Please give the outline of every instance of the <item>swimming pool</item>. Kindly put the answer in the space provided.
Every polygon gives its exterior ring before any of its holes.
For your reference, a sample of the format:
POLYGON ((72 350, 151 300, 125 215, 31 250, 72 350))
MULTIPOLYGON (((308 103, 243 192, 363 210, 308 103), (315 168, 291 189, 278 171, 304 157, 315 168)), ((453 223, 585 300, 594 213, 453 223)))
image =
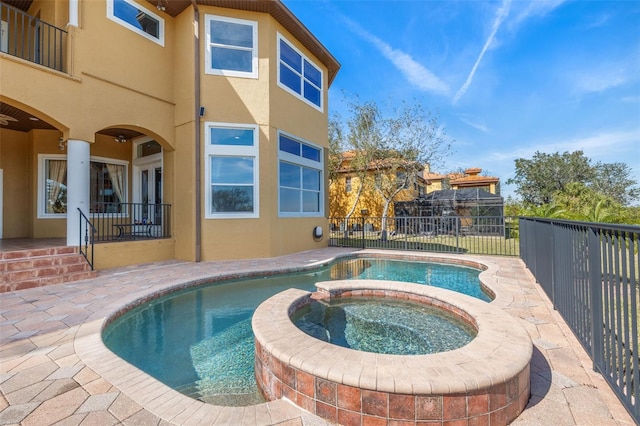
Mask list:
POLYGON ((399 280, 452 289, 489 302, 490 297, 482 291, 478 278, 480 271, 473 268, 442 264, 378 259, 350 259, 339 261, 331 265, 311 272, 223 282, 175 293, 152 301, 130 311, 118 318, 105 329, 102 337, 106 346, 119 356, 167 385, 189 396, 218 405, 250 405, 263 401, 254 380, 254 342, 251 327, 251 316, 259 304, 271 296, 289 288, 313 291, 315 282, 350 278, 399 280))

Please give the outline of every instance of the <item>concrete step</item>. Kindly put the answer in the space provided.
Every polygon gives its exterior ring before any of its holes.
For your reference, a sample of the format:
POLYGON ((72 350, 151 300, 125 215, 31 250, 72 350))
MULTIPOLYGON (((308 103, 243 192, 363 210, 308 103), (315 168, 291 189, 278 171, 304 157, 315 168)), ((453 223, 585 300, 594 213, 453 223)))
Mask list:
POLYGON ((97 272, 92 270, 82 255, 78 253, 76 247, 51 247, 51 248, 6 252, 0 253, 0 292, 12 291, 93 278, 97 276, 97 272))

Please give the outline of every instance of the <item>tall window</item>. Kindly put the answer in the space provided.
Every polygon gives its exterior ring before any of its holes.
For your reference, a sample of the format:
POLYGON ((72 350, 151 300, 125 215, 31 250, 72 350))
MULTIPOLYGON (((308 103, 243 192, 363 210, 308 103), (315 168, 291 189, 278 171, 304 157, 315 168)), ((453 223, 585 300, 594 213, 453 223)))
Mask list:
MULTIPOLYGON (((90 202, 92 211, 104 211, 108 209, 107 205, 112 205, 112 212, 119 212, 118 204, 127 202, 128 174, 126 162, 116 160, 92 157, 90 163, 90 202)), ((67 214, 67 163, 66 156, 54 155, 45 156, 39 155, 39 187, 38 218, 57 217, 67 214)))
POLYGON ((279 60, 278 75, 278 84, 280 87, 321 111, 323 110, 323 86, 322 88, 323 77, 321 69, 317 66, 308 58, 299 51, 280 34, 278 34, 278 56, 279 60))
POLYGON ((345 189, 347 193, 348 193, 352 191, 352 178, 350 177, 346 177, 345 180, 345 189))
POLYGON ((208 188, 206 192, 207 218, 259 218, 258 199, 258 126, 221 123, 207 123, 207 145, 206 149, 207 163, 206 175, 208 188))
POLYGON ((154 42, 164 46, 164 20, 160 17, 132 0, 107 0, 107 14, 108 18, 154 42))
POLYGON ((257 29, 257 22, 212 15, 205 15, 205 26, 207 34, 206 55, 206 73, 210 74, 241 77, 258 78, 257 29))
POLYGON ((279 133, 279 208, 280 216, 298 217, 303 216, 322 216, 324 210, 323 181, 322 175, 323 167, 323 160, 322 149, 298 140, 283 133, 279 133))

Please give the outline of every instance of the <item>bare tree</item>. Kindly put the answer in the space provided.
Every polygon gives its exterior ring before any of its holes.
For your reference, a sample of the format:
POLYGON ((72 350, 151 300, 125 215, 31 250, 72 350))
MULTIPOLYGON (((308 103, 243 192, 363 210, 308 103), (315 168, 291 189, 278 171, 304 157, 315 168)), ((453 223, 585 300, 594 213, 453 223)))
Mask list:
POLYGON ((360 179, 359 191, 349 214, 353 214, 361 193, 368 184, 383 198, 382 225, 382 238, 386 238, 387 220, 390 205, 402 190, 413 186, 417 177, 420 176, 425 164, 439 164, 451 150, 451 140, 438 122, 438 115, 426 110, 418 101, 403 102, 399 105, 390 105, 383 111, 375 101, 361 103, 357 97, 349 102, 351 117, 347 122, 348 130, 344 132, 343 147, 353 154, 349 170, 360 179))

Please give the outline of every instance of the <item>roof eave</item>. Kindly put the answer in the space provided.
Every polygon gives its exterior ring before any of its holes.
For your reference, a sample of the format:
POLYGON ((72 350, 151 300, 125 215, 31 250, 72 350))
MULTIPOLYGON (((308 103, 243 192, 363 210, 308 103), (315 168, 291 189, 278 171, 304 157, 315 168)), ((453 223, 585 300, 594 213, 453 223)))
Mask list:
MULTIPOLYGON (((275 19, 327 67, 328 73, 328 86, 330 86, 335 78, 341 66, 339 62, 290 10, 279 0, 195 0, 198 5, 219 7, 232 9, 252 11, 268 13, 275 19)), ((191 6, 191 0, 169 0, 165 2, 165 13, 173 17, 178 15, 191 6)), ((159 0, 146 0, 155 7, 157 7, 159 0)))

